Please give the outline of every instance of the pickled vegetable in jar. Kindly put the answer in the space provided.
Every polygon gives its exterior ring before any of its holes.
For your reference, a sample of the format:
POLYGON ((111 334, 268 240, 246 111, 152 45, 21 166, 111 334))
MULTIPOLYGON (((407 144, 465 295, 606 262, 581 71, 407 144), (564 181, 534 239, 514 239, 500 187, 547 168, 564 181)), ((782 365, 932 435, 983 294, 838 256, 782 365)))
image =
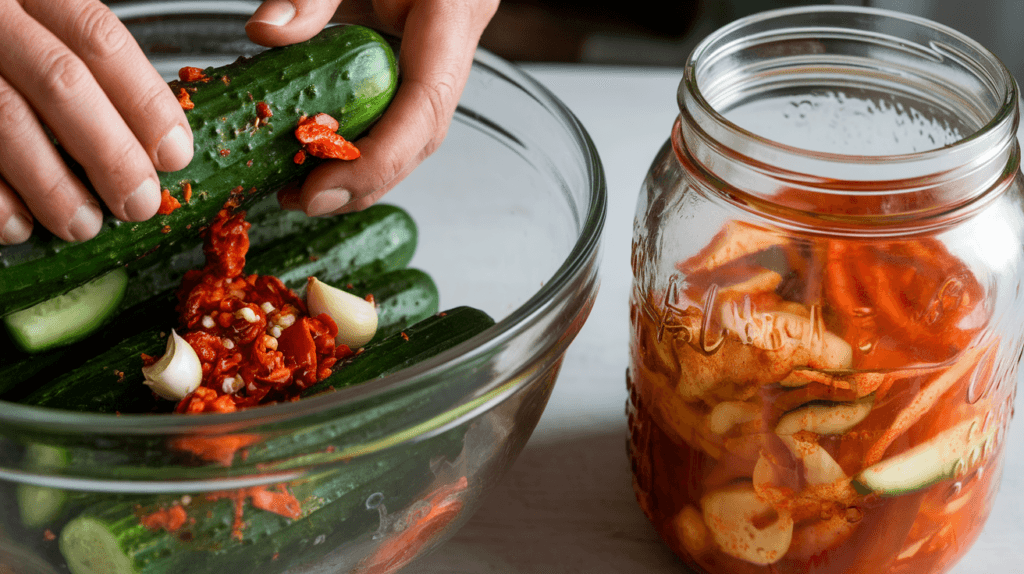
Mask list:
POLYGON ((1007 69, 980 44, 946 27, 918 18, 876 9, 829 6, 772 11, 740 20, 706 38, 692 53, 678 91, 680 114, 641 187, 633 236, 628 420, 634 488, 639 504, 666 543, 696 571, 709 574, 935 574, 946 571, 965 553, 982 529, 997 490, 1024 339, 1024 196, 1019 164, 1017 87, 1007 69))

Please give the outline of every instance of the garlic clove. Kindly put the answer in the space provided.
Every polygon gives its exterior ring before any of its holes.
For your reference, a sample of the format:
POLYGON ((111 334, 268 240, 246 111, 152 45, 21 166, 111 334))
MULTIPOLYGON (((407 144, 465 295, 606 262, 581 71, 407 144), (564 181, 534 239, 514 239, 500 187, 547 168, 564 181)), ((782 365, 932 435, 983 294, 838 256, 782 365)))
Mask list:
POLYGON ((364 299, 324 283, 310 276, 306 292, 307 306, 311 315, 314 316, 325 313, 333 319, 339 329, 335 340, 337 345, 343 344, 352 349, 357 349, 363 346, 373 338, 377 330, 378 318, 375 305, 364 299))
POLYGON ((199 387, 202 380, 202 365, 194 349, 172 329, 167 341, 166 353, 155 363, 142 369, 146 384, 155 393, 163 398, 170 400, 180 400, 199 387))

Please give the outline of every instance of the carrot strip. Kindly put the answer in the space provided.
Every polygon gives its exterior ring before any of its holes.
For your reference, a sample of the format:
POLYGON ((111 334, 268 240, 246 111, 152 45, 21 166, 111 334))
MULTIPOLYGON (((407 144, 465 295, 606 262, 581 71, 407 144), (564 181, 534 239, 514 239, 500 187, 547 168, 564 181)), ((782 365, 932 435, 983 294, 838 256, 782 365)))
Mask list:
POLYGON ((946 392, 978 363, 979 358, 988 350, 988 346, 977 346, 967 351, 945 371, 937 376, 929 385, 916 395, 912 401, 902 410, 898 413, 892 424, 888 427, 876 443, 869 449, 865 458, 865 465, 869 466, 880 461, 891 444, 908 429, 923 418, 946 392))

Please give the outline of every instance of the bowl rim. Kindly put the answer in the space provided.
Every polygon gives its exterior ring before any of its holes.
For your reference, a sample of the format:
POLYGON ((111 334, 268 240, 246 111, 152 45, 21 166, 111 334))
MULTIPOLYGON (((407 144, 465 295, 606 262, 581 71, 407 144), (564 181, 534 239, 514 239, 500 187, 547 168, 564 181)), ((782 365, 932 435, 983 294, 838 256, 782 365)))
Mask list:
MULTIPOLYGON (((581 122, 553 93, 514 64, 478 47, 472 68, 486 70, 506 81, 514 82, 561 121, 579 146, 590 187, 586 196, 586 211, 579 213, 581 226, 579 234, 566 259, 538 291, 495 325, 470 339, 432 358, 373 381, 292 402, 275 404, 228 413, 204 413, 201 418, 170 413, 144 414, 109 414, 76 412, 0 401, 0 426, 26 426, 45 429, 49 432, 133 436, 217 434, 248 430, 261 425, 293 422, 337 409, 346 405, 410 387, 494 353, 541 320, 573 292, 574 282, 599 255, 599 246, 607 209, 607 186, 603 169, 596 147, 581 122)), ((178 8, 171 15, 178 14, 182 4, 216 15, 240 15, 260 3, 235 0, 217 4, 230 5, 227 9, 206 10, 215 3, 183 2, 127 2, 110 5, 115 12, 135 17, 144 8, 150 17, 157 8, 168 6, 178 8)), ((488 408, 525 384, 526 379, 511 372, 504 381, 488 381, 490 388, 500 387, 503 392, 474 407, 473 413, 488 408)), ((455 119, 464 112, 456 109, 455 119)))

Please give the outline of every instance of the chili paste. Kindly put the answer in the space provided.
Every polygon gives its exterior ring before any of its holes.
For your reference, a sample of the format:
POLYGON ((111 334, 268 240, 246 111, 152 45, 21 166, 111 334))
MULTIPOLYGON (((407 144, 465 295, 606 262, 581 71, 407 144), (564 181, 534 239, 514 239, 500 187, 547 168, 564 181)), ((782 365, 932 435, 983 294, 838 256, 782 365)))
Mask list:
MULTIPOLYGON (((249 245, 248 228, 244 210, 235 212, 228 205, 204 232, 205 267, 187 272, 177 293, 177 308, 180 335, 195 350, 202 366, 202 384, 182 399, 175 409, 178 413, 230 412, 244 408, 298 399, 302 391, 330 375, 335 363, 353 353, 347 346, 334 344, 338 326, 327 314, 311 317, 303 300, 274 276, 244 274, 245 258, 249 245)), ((155 358, 143 357, 146 364, 155 363, 155 358)))

